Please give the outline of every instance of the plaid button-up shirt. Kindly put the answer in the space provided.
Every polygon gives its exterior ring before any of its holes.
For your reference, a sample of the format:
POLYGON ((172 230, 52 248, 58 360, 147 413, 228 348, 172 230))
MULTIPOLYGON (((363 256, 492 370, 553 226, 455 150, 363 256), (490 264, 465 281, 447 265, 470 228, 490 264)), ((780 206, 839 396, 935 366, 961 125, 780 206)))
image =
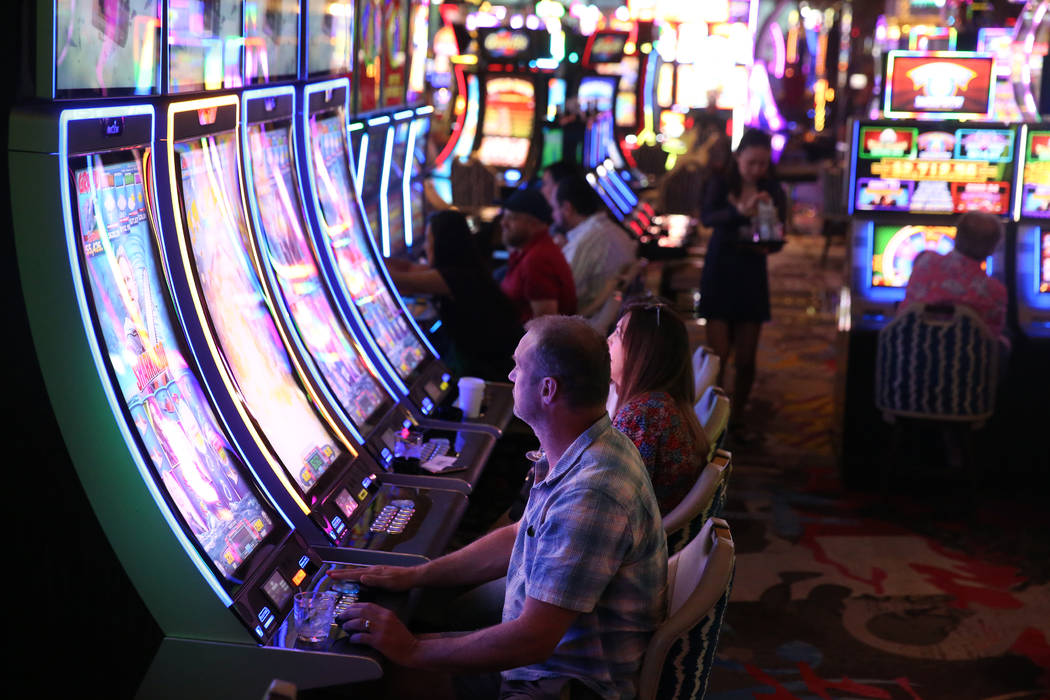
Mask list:
POLYGON ((545 460, 536 464, 537 478, 521 521, 509 565, 503 617, 504 622, 519 617, 528 597, 580 613, 547 661, 502 672, 506 679, 531 680, 548 677, 576 677, 605 698, 634 698, 636 683, 641 661, 653 630, 662 622, 666 609, 667 549, 660 513, 648 475, 634 444, 604 416, 576 439, 551 469, 545 460))

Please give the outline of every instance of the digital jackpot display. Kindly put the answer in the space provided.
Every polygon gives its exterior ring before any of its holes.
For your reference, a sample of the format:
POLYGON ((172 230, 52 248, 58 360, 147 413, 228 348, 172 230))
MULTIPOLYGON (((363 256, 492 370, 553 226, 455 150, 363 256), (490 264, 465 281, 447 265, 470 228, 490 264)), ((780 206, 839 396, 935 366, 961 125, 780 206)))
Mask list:
POLYGON ((933 51, 927 52, 889 51, 888 56, 884 112, 887 117, 903 118, 921 116, 956 118, 988 118, 992 113, 995 79, 993 55, 968 52, 933 51))
POLYGON ((364 433, 368 432, 370 421, 384 404, 385 395, 383 389, 364 363, 361 352, 338 319, 328 296, 307 240, 292 167, 288 125, 277 123, 249 124, 248 141, 252 156, 252 179, 265 241, 265 251, 300 337, 316 363, 326 384, 357 427, 364 433))
POLYGON ((345 122, 340 113, 316 116, 310 120, 311 142, 314 168, 325 236, 336 260, 341 278, 354 303, 381 349, 403 379, 408 378, 424 359, 425 352, 386 285, 372 255, 363 225, 353 206, 353 194, 347 164, 345 122))
POLYGON ((175 144, 186 228, 192 253, 197 280, 226 366, 251 415, 302 492, 308 493, 342 452, 316 415, 307 397, 295 380, 295 372, 272 317, 249 254, 249 230, 244 216, 237 173, 236 137, 232 132, 175 144))
POLYGON ((489 77, 485 83, 485 110, 482 125, 482 134, 479 149, 479 159, 486 165, 511 168, 522 168, 527 161, 533 133, 536 107, 536 97, 533 83, 526 79, 509 77, 489 77))
POLYGON ((872 287, 903 288, 907 286, 916 257, 924 251, 931 251, 943 255, 953 250, 956 230, 954 226, 898 225, 875 225, 870 282, 872 287))
POLYGON ((1031 130, 1026 134, 1025 155, 1020 187, 1020 215, 1024 217, 1050 218, 1050 131, 1031 130))
POLYGON ((854 146, 853 203, 855 211, 948 214, 976 211, 1005 215, 1010 212, 1016 129, 1010 126, 925 122, 892 122, 858 123, 854 146))
POLYGON ((165 286, 158 271, 157 252, 149 226, 143 186, 142 151, 83 158, 73 164, 75 206, 80 250, 106 359, 140 443, 156 475, 187 528, 219 571, 228 579, 273 529, 273 520, 243 476, 247 470, 223 436, 219 422, 194 374, 189 369, 174 329, 178 327, 168 308, 165 286))

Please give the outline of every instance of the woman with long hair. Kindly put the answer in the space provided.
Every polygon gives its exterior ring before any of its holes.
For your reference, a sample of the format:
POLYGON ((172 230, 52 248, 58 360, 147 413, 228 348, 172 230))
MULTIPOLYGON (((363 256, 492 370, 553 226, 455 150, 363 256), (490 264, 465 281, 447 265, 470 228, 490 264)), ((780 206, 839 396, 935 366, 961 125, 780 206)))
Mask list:
POLYGON ((695 396, 688 336, 683 321, 667 303, 658 299, 640 299, 627 302, 617 324, 608 340, 611 362, 611 376, 617 397, 613 423, 636 444, 650 474, 661 512, 665 516, 682 500, 695 483, 709 456, 710 444, 694 412, 695 396))
MULTIPOLYGON (((770 320, 770 300, 766 255, 779 249, 783 244, 748 241, 761 209, 772 210, 780 227, 786 222, 787 204, 785 193, 774 175, 771 162, 771 140, 769 135, 759 130, 748 130, 743 135, 724 172, 713 176, 706 183, 701 210, 701 223, 713 230, 707 249, 700 285, 699 315, 707 320, 707 341, 722 362, 717 384, 724 387, 724 374, 730 355, 734 355, 735 377, 732 396, 735 412, 739 416, 746 407, 756 373, 756 359, 761 323, 770 320)), ((735 421, 735 434, 738 439, 754 439, 758 437, 740 428, 741 422, 735 421)))

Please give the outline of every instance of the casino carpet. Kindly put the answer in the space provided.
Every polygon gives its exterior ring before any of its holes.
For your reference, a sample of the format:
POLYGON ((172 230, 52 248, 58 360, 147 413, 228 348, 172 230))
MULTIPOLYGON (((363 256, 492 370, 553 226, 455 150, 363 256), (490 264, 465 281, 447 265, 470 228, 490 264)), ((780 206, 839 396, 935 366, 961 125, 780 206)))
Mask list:
MULTIPOLYGON (((759 444, 726 444, 733 453, 733 469, 726 512, 736 544, 737 573, 708 695, 712 700, 763 699, 921 698, 1024 699, 1050 697, 1050 523, 1041 494, 1016 492, 985 483, 981 505, 970 513, 936 486, 917 486, 882 500, 877 492, 846 491, 840 484, 831 441, 834 412, 832 397, 835 372, 835 309, 842 277, 844 245, 833 246, 826 268, 819 265, 823 238, 796 234, 781 253, 770 258, 774 320, 764 327, 759 352, 759 371, 747 424, 765 435, 759 444)), ((695 343, 703 340, 703 328, 694 325, 695 343)))

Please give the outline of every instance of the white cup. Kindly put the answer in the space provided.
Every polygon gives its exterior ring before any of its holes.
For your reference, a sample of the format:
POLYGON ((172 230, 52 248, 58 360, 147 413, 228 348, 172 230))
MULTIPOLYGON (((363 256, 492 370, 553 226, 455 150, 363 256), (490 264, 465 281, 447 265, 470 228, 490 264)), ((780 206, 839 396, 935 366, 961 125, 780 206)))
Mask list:
POLYGON ((480 413, 485 391, 485 381, 476 377, 463 376, 458 381, 458 387, 459 395, 456 404, 463 412, 465 417, 470 418, 474 418, 479 417, 480 413))

